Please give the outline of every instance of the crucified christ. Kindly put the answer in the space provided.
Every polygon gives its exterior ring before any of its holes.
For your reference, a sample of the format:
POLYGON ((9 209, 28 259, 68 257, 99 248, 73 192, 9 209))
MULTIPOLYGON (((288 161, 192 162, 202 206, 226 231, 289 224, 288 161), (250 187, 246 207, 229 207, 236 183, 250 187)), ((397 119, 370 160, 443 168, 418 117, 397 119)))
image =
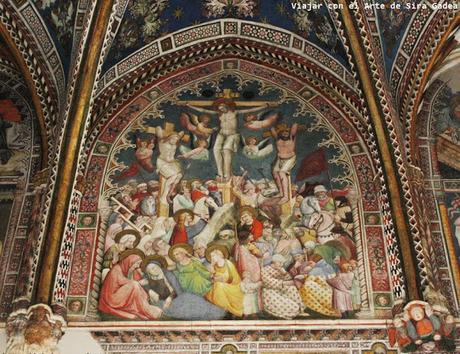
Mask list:
MULTIPOLYGON (((210 114, 217 114, 220 123, 220 127, 214 144, 213 151, 214 156, 218 173, 217 180, 221 182, 227 182, 232 176, 232 163, 234 154, 237 152, 240 142, 240 138, 238 126, 238 114, 252 113, 264 109, 274 104, 271 102, 243 102, 235 101, 227 97, 223 97, 212 102, 202 101, 184 102, 185 105, 199 112, 210 114), (255 107, 243 110, 237 110, 236 106, 244 104, 255 106, 255 107), (211 105, 215 110, 205 109, 201 107, 196 107, 199 106, 211 105)), ((276 121, 278 115, 276 112, 266 119, 265 125, 257 126, 251 128, 254 130, 265 128, 276 121)))

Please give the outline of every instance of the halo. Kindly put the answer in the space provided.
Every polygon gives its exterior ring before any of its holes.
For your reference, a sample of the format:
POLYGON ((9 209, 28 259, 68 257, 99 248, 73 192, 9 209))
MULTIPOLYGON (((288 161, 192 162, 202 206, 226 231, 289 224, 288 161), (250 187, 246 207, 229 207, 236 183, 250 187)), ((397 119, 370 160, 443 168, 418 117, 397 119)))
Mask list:
POLYGON ((145 274, 145 270, 148 265, 152 263, 156 263, 157 264, 162 268, 166 269, 167 267, 167 263, 166 259, 162 256, 156 255, 151 255, 153 256, 149 256, 144 259, 141 265, 141 269, 145 274))
POLYGON ((143 261, 145 257, 145 254, 140 250, 136 248, 132 248, 134 249, 127 250, 122 252, 119 257, 119 261, 120 261, 126 258, 131 255, 138 255, 143 261))
POLYGON ((236 107, 236 103, 231 99, 222 97, 217 99, 213 102, 212 106, 215 111, 217 111, 218 107, 222 104, 226 105, 229 109, 231 111, 235 111, 236 107))
POLYGON ((255 208, 254 208, 250 206, 245 206, 240 209, 240 216, 245 212, 247 212, 251 214, 253 218, 257 218, 258 213, 255 208))
POLYGON ((115 243, 119 243, 120 240, 123 236, 128 235, 132 235, 136 237, 136 242, 135 240, 134 247, 135 247, 139 244, 141 237, 140 233, 137 230, 133 229, 126 229, 117 233, 114 238, 115 243))
POLYGON ((212 244, 210 244, 206 250, 205 256, 208 262, 211 262, 211 254, 214 250, 218 250, 221 251, 225 259, 228 259, 229 257, 229 252, 228 248, 223 245, 214 243, 212 244))
POLYGON ((191 210, 187 209, 180 209, 174 213, 173 218, 176 223, 178 223, 179 218, 182 214, 186 213, 190 215, 191 215, 192 219, 195 215, 191 210))
POLYGON ((168 255, 175 263, 176 261, 176 260, 173 254, 174 250, 179 249, 184 249, 191 257, 193 254, 193 249, 191 245, 183 243, 178 243, 169 248, 168 255))

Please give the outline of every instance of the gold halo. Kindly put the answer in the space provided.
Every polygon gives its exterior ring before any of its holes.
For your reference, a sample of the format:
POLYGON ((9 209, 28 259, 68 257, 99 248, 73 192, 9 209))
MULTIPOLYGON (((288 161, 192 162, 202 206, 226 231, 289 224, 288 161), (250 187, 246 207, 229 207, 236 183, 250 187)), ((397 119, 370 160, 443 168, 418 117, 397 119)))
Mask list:
POLYGON ((191 215, 192 219, 195 215, 191 210, 187 209, 180 209, 174 213, 173 218, 176 223, 178 223, 179 218, 182 214, 186 213, 190 215, 191 215))
POLYGON ((249 212, 247 213, 251 214, 254 219, 257 218, 258 213, 255 208, 254 208, 250 206, 245 206, 240 209, 240 217, 245 212, 249 212))
POLYGON ((153 256, 149 256, 144 259, 141 265, 141 268, 142 272, 145 272, 146 267, 151 263, 157 263, 161 268, 166 269, 167 267, 167 263, 166 259, 162 256, 158 255, 151 255, 153 256))
POLYGON ((211 243, 206 250, 205 256, 208 262, 211 262, 211 253, 216 250, 217 250, 221 251, 225 259, 228 259, 229 257, 229 251, 227 247, 223 245, 215 243, 211 243))
POLYGON ((119 243, 120 240, 123 236, 128 235, 134 235, 136 238, 136 242, 135 240, 134 247, 135 247, 139 244, 141 237, 140 233, 137 230, 133 229, 126 229, 117 233, 114 238, 115 243, 119 243))
POLYGON ((191 257, 193 254, 193 249, 191 245, 183 243, 178 243, 169 248, 168 255, 175 263, 176 261, 176 260, 173 254, 173 251, 179 248, 184 249, 191 257))
POLYGON ((131 255, 136 255, 140 256, 143 261, 145 257, 145 254, 140 250, 136 248, 134 248, 122 252, 119 257, 119 261, 120 261, 131 255))

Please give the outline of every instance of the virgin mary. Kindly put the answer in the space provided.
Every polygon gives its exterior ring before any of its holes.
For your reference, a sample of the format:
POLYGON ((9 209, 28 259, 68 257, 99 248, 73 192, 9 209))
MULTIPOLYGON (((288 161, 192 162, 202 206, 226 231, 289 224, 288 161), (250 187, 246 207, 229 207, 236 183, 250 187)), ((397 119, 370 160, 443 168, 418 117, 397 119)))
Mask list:
POLYGON ((99 301, 99 310, 107 314, 127 319, 134 319, 151 320, 158 319, 162 314, 162 310, 155 306, 149 304, 148 295, 139 282, 142 278, 140 267, 144 256, 141 250, 136 249, 123 252, 120 256, 120 261, 115 265, 111 269, 104 281, 101 291, 99 301))

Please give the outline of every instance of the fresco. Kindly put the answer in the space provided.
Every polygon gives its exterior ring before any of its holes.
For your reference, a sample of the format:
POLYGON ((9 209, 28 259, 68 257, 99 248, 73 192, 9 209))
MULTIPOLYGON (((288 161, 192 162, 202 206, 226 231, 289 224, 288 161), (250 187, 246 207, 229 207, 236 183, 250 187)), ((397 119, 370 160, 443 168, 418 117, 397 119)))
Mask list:
MULTIPOLYGON (((273 85, 234 74, 225 74, 163 96, 153 89, 149 95, 158 99, 126 127, 115 143, 99 203, 100 232, 104 235, 101 287, 98 300, 99 315, 105 320, 177 320, 355 318, 361 306, 361 289, 358 278, 357 241, 353 217, 357 202, 354 177, 346 147, 330 126, 290 93, 273 85)), ((82 216, 78 223, 94 224, 94 218, 82 216)), ((160 88, 169 93, 167 83, 160 88)), ((129 109, 136 112, 135 103, 129 109)))
POLYGON ((458 192, 446 193, 446 204, 448 209, 448 213, 449 219, 454 241, 454 244, 457 261, 460 265, 460 191, 458 192))
POLYGON ((23 117, 17 106, 5 91, 0 91, 0 177, 4 177, 0 183, 0 215, 2 215, 0 226, 0 256, 2 255, 3 247, 8 227, 9 219, 13 203, 16 186, 10 179, 27 173, 28 165, 28 155, 24 148, 28 138, 27 129, 23 121, 23 117))
POLYGON ((13 204, 13 198, 15 186, 0 186, 0 215, 2 215, 0 222, 0 258, 2 255, 6 237, 10 216, 11 211, 13 204))
POLYGON ((383 49, 384 62, 387 73, 389 75, 398 50, 406 30, 412 17, 416 11, 412 9, 408 9, 405 5, 400 8, 390 8, 390 4, 395 2, 386 0, 380 3, 385 3, 388 8, 381 10, 380 9, 376 11, 379 22, 379 27, 381 34, 381 41, 383 49))
MULTIPOLYGON (((165 35, 184 28, 221 18, 235 18, 270 24, 296 33, 317 45, 342 63, 345 67, 349 67, 344 47, 339 37, 325 5, 310 11, 304 10, 293 10, 292 2, 284 0, 274 2, 254 0, 235 1, 229 0, 204 0, 196 1, 196 6, 189 7, 189 0, 164 0, 158 1, 152 6, 148 0, 135 0, 129 2, 125 13, 103 68, 104 72, 121 60, 144 46, 165 35)), ((322 0, 318 0, 314 3, 324 4, 322 0)), ((302 1, 309 4, 313 1, 302 1)))
POLYGON ((0 91, 0 175, 14 175, 18 173, 24 173, 26 168, 24 164, 24 158, 26 155, 24 148, 27 138, 27 128, 25 124, 23 124, 23 118, 17 106, 12 99, 8 98, 8 94, 4 91, 3 95, 0 91))
POLYGON ((455 91, 448 85, 443 85, 436 98, 433 115, 436 117, 433 129, 437 139, 437 150, 438 158, 441 164, 440 168, 443 177, 449 179, 456 178, 460 178, 460 164, 458 161, 460 146, 460 91, 455 91))
POLYGON ((60 54, 66 72, 69 68, 73 41, 74 26, 78 3, 78 1, 72 0, 68 0, 64 1, 60 0, 34 0, 35 5, 39 11, 44 20, 56 46, 60 54))

